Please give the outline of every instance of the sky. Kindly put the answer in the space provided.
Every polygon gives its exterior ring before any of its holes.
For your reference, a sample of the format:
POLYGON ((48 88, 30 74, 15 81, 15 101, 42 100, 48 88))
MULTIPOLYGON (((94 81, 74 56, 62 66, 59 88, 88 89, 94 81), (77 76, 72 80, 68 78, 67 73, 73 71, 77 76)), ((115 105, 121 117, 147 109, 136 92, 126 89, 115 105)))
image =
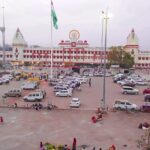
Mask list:
MULTIPOLYGON (((149 42, 150 36, 150 21, 149 17, 150 11, 150 1, 148 0, 142 1, 144 0, 53 0, 54 7, 58 18, 58 30, 53 29, 53 45, 56 46, 62 40, 69 40, 69 32, 74 29, 78 30, 80 33, 80 40, 87 40, 91 47, 101 47, 102 16, 101 13, 103 11, 108 11, 108 14, 112 14, 108 21, 107 28, 108 28, 107 39, 107 47, 111 46, 126 45, 127 38, 133 27, 139 40, 140 50, 150 51, 150 46, 149 42)), ((30 45, 50 46, 51 42, 51 0, 0 0, 0 24, 2 27, 2 6, 4 6, 5 17, 6 35, 6 43, 12 44, 12 40, 15 33, 18 27, 22 33, 26 42, 30 45)), ((2 42, 2 37, 0 35, 0 46, 2 42)))

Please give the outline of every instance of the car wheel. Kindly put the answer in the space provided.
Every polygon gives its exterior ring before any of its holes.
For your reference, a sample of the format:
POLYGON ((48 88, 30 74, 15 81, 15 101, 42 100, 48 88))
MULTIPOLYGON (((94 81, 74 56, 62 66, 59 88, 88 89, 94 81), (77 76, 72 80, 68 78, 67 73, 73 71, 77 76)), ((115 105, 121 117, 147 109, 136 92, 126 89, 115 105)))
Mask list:
POLYGON ((116 108, 119 110, 121 110, 121 107, 116 108))
POLYGON ((123 94, 127 94, 127 92, 123 92, 123 94))
POLYGON ((16 95, 16 97, 20 97, 20 95, 16 95))

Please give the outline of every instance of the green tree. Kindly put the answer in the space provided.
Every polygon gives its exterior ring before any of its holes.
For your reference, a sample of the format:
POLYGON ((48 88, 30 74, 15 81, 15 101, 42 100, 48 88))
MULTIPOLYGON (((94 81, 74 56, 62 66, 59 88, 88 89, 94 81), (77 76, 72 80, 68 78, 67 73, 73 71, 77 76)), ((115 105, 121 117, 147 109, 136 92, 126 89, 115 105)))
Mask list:
POLYGON ((108 60, 110 65, 118 65, 122 68, 131 68, 134 64, 134 59, 128 52, 124 51, 124 48, 120 46, 116 46, 118 47, 112 47, 110 48, 110 52, 108 54, 108 60))
POLYGON ((124 65, 121 67, 128 69, 128 68, 132 68, 132 67, 134 64, 134 59, 129 53, 125 52, 124 54, 123 61, 122 65, 124 65))

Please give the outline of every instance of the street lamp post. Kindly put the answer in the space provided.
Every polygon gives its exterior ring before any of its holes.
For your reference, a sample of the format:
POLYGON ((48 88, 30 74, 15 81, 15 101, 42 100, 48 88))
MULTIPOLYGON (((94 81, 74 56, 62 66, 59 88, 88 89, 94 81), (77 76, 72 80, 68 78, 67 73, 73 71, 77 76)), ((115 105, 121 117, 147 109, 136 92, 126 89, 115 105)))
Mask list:
POLYGON ((104 39, 104 58, 103 73, 104 73, 103 78, 103 99, 102 97, 103 105, 103 109, 105 112, 106 108, 106 97, 105 99, 106 93, 106 56, 107 42, 107 23, 109 18, 107 13, 108 12, 104 13, 104 15, 103 19, 105 27, 104 34, 105 38, 104 39))
POLYGON ((4 26, 0 27, 0 31, 2 32, 2 36, 3 50, 3 64, 5 64, 5 25, 4 12, 4 7, 2 7, 3 11, 3 25, 4 26))
MULTIPOLYGON (((103 35, 104 37, 103 32, 104 28, 103 30, 104 24, 104 11, 101 12, 102 17, 102 21, 101 19, 102 24, 101 35, 101 51, 102 49, 103 51, 103 35)), ((100 66, 102 70, 102 50, 101 52, 100 55, 101 59, 100 57, 100 66)))

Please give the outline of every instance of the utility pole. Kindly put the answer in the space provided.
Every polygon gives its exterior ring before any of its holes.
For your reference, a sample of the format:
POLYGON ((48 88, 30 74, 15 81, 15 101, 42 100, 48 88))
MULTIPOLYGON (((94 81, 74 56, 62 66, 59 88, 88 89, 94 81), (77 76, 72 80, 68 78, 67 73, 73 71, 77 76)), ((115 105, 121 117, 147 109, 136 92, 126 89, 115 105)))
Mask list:
POLYGON ((106 108, 106 97, 105 99, 106 93, 106 56, 107 42, 107 23, 109 18, 107 13, 108 12, 104 13, 104 17, 103 17, 105 28, 105 30, 104 35, 105 33, 104 37, 105 35, 104 44, 104 60, 103 73, 104 73, 103 78, 103 99, 102 97, 103 105, 103 109, 105 112, 106 108))
POLYGON ((5 59, 5 24, 4 11, 4 6, 2 7, 3 11, 3 23, 1 28, 0 26, 0 31, 2 32, 2 36, 3 50, 3 63, 4 65, 6 60, 5 59))

